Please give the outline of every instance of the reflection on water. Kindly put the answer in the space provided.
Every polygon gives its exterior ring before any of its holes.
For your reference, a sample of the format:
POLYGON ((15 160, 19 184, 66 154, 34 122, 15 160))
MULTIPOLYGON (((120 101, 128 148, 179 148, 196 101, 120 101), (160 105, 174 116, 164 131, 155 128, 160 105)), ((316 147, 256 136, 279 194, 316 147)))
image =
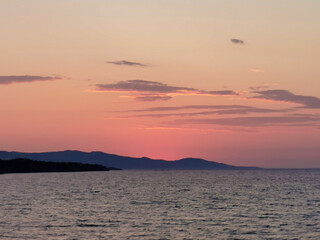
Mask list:
POLYGON ((258 170, 254 171, 123 171, 76 173, 58 173, 14 174, 0 175, 0 239, 144 239, 315 239, 320 240, 320 171, 300 170, 258 170))

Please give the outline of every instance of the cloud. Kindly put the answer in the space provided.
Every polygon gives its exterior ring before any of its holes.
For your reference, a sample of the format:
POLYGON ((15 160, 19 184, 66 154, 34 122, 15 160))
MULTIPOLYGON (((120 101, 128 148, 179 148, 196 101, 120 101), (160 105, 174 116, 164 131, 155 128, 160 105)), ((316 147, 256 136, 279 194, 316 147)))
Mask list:
POLYGON ((249 89, 253 92, 258 91, 262 91, 262 89, 267 89, 271 87, 273 87, 279 85, 278 83, 265 83, 258 85, 254 86, 250 86, 249 89))
POLYGON ((242 40, 233 38, 234 39, 229 40, 233 43, 236 44, 244 44, 244 41, 242 40))
POLYGON ((254 91, 254 93, 260 94, 257 96, 255 96, 251 98, 259 99, 263 99, 275 101, 280 101, 294 103, 304 105, 301 107, 305 108, 309 108, 316 109, 320 108, 320 98, 319 98, 312 96, 298 95, 294 94, 287 90, 267 90, 263 91, 254 91))
POLYGON ((231 95, 238 95, 240 94, 232 90, 221 90, 219 91, 203 91, 204 94, 219 95, 226 95, 224 96, 231 95))
POLYGON ((258 86, 253 86, 249 87, 249 89, 255 92, 256 91, 260 91, 262 89, 266 89, 270 87, 266 85, 256 85, 258 86))
POLYGON ((169 100, 176 95, 213 95, 211 96, 226 95, 228 96, 233 95, 238 95, 240 94, 232 90, 210 91, 200 90, 195 88, 181 87, 168 85, 160 82, 149 81, 143 80, 128 80, 126 81, 121 81, 116 83, 110 84, 96 84, 96 91, 111 92, 126 92, 131 94, 136 100, 145 101, 169 100))
POLYGON ((148 65, 137 62, 134 62, 123 60, 119 61, 109 61, 106 63, 117 65, 131 66, 138 67, 148 67, 148 65))
POLYGON ((188 110, 209 109, 246 109, 251 107, 240 105, 182 105, 184 106, 165 107, 156 107, 141 109, 135 110, 131 110, 131 112, 146 112, 165 111, 169 111, 188 110))
POLYGON ((150 108, 137 110, 125 111, 128 112, 151 112, 151 113, 128 116, 130 118, 135 117, 178 117, 206 115, 221 115, 238 114, 261 113, 280 113, 292 111, 292 109, 271 109, 257 108, 248 106, 234 105, 186 105, 188 106, 170 107, 166 107, 150 108), (202 109, 214 109, 210 111, 187 112, 179 113, 175 111, 183 110, 199 110, 202 109), (156 112, 162 112, 167 110, 167 112, 174 111, 176 113, 153 113, 156 112))
POLYGON ((264 70, 260 69, 250 69, 251 72, 256 73, 264 73, 264 70))
POLYGON ((39 81, 50 81, 63 79, 61 77, 45 76, 24 75, 20 76, 10 75, 12 76, 0 76, 0 84, 5 84, 22 83, 39 81))
POLYGON ((317 126, 320 122, 320 117, 318 116, 308 115, 310 116, 281 116, 259 117, 246 117, 224 118, 202 119, 179 119, 170 123, 173 124, 180 124, 178 125, 185 124, 208 124, 228 126, 245 127, 257 127, 280 126, 317 126))
POLYGON ((193 91, 197 91, 196 89, 192 88, 180 87, 172 86, 158 82, 142 80, 130 80, 126 81, 121 81, 114 84, 97 84, 97 90, 102 91, 120 91, 149 92, 170 93, 174 93, 186 91, 188 92, 193 91))
POLYGON ((287 112, 291 110, 275 110, 271 109, 255 108, 250 108, 246 109, 232 109, 224 110, 208 111, 194 112, 174 113, 161 113, 143 114, 131 116, 128 117, 152 117, 156 118, 167 117, 184 117, 188 116, 189 117, 193 116, 206 115, 223 115, 240 114, 242 115, 252 113, 272 113, 287 112))
POLYGON ((147 95, 145 96, 134 96, 135 100, 140 101, 166 101, 171 99, 172 98, 171 96, 161 95, 147 95))

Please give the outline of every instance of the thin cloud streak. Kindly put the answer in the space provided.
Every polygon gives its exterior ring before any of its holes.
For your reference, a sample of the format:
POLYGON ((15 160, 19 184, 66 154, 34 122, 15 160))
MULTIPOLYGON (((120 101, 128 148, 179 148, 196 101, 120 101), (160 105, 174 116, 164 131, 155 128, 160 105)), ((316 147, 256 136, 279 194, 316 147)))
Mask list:
POLYGON ((43 76, 27 75, 15 76, 17 75, 12 75, 10 76, 0 76, 0 84, 6 85, 9 84, 20 83, 24 83, 40 81, 50 81, 59 80, 63 79, 61 77, 49 76, 43 76))
POLYGON ((135 96, 134 99, 138 101, 144 101, 142 102, 153 101, 166 101, 171 99, 173 97, 165 95, 164 96, 160 95, 147 95, 145 96, 135 96))
POLYGON ((130 110, 130 112, 147 112, 166 111, 171 111, 186 110, 190 110, 209 109, 217 109, 226 110, 230 109, 232 110, 237 109, 242 110, 253 109, 254 107, 247 106, 243 105, 181 105, 183 106, 167 107, 156 107, 141 109, 134 110, 130 110))
POLYGON ((197 90, 193 88, 179 87, 172 86, 158 82, 142 80, 129 80, 125 81, 121 81, 113 84, 96 84, 98 92, 99 91, 118 91, 131 92, 129 91, 138 92, 150 92, 169 93, 174 93, 186 91, 189 92, 193 91, 193 92, 197 91, 197 90))
POLYGON ((289 92, 291 91, 285 90, 281 90, 277 89, 279 90, 269 90, 259 91, 255 91, 253 92, 260 95, 256 96, 254 96, 250 98, 258 99, 262 99, 275 101, 279 101, 293 103, 304 105, 300 108, 320 109, 320 98, 319 98, 312 96, 299 95, 289 92))
POLYGON ((283 113, 288 112, 294 109, 271 109, 257 108, 248 106, 234 105, 189 105, 191 106, 169 107, 165 107, 151 108, 139 110, 124 111, 127 112, 151 112, 151 113, 128 116, 129 118, 134 117, 152 117, 156 118, 169 117, 178 117, 206 115, 225 115, 238 114, 261 113, 283 113), (154 112, 172 111, 187 110, 198 110, 200 109, 216 109, 211 111, 190 112, 176 113, 152 113, 154 112))
POLYGON ((221 90, 219 91, 211 91, 205 92, 207 91, 201 91, 205 94, 214 95, 221 95, 225 96, 230 95, 239 95, 238 93, 232 90, 221 90))
POLYGON ((129 66, 136 67, 148 67, 150 66, 142 63, 137 62, 133 62, 125 60, 120 60, 122 61, 109 61, 105 63, 107 63, 115 65, 129 66))
POLYGON ((240 94, 232 90, 211 91, 207 91, 194 88, 173 86, 169 85, 159 82, 143 80, 128 80, 126 81, 120 81, 116 83, 110 84, 96 84, 96 91, 107 92, 124 92, 131 93, 136 100, 141 101, 163 101, 168 100, 177 95, 199 95, 222 96, 227 96, 238 95, 240 94))
POLYGON ((173 125, 180 124, 178 125, 185 124, 191 124, 220 125, 224 126, 243 127, 258 127, 281 126, 318 126, 320 122, 320 117, 311 115, 307 117, 305 116, 281 116, 259 117, 246 117, 224 118, 202 119, 178 119, 174 121, 168 123, 173 125))
POLYGON ((183 117, 187 116, 189 117, 193 116, 206 115, 226 115, 239 114, 243 115, 251 113, 273 113, 286 112, 290 110, 281 110, 263 109, 255 108, 249 109, 251 108, 247 109, 235 109, 227 110, 207 111, 198 112, 182 113, 174 113, 154 114, 145 114, 129 116, 129 118, 132 117, 151 117, 155 118, 170 117, 183 117))

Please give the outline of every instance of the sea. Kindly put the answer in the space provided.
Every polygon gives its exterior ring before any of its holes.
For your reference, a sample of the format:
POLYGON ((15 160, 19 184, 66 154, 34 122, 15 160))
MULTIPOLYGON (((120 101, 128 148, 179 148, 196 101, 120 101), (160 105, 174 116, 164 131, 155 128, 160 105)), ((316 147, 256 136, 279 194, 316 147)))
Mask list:
POLYGON ((232 239, 320 239, 320 170, 187 170, 146 171, 125 170, 121 171, 97 172, 13 174, 0 174, 0 239, 39 240, 55 239, 60 240, 131 239, 232 239))

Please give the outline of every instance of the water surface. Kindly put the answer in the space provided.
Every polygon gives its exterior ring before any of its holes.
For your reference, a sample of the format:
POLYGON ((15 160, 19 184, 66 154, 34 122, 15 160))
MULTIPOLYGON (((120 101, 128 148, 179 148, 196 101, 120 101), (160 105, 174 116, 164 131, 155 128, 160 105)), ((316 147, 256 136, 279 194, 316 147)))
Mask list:
POLYGON ((228 170, 230 171, 125 171, 66 173, 6 174, 0 176, 0 239, 142 239, 315 239, 320 240, 320 171, 304 170, 263 170, 240 171, 228 170))

